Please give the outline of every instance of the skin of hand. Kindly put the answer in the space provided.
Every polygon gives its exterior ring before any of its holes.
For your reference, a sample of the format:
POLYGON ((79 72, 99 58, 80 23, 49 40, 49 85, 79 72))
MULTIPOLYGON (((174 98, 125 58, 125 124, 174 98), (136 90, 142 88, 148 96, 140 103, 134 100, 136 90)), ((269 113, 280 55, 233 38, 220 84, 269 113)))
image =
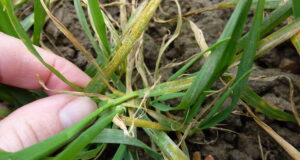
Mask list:
MULTIPOLYGON (((97 107, 93 101, 87 97, 81 97, 63 94, 48 93, 49 97, 38 100, 24 106, 18 109, 2 120, 0 122, 0 149, 9 152, 15 152, 34 144, 56 134, 64 129, 69 127, 83 118, 95 110, 97 107)), ((72 88, 67 85, 53 74, 44 66, 28 51, 23 43, 19 40, 4 34, 0 32, 0 83, 12 86, 28 89, 41 89, 41 88, 36 77, 37 73, 45 83, 47 87, 51 89, 72 90, 72 88)), ((36 47, 36 48, 45 61, 59 71, 70 81, 81 87, 85 87, 91 78, 73 64, 65 59, 43 49, 36 47)))

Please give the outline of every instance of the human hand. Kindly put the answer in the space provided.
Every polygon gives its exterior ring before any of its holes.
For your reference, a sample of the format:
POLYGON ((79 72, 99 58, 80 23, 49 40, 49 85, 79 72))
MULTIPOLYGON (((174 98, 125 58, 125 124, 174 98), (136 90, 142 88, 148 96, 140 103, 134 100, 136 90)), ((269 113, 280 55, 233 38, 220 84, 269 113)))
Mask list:
MULTIPOLYGON (((4 119, 0 121, 0 149, 10 152, 14 152, 25 148, 56 134, 64 129, 69 127, 96 109, 96 105, 93 101, 86 97, 79 97, 70 95, 49 93, 50 96, 36 101, 26 105, 18 109, 4 119)), ((29 52, 21 41, 12 37, 6 35, 0 32, 0 83, 17 87, 28 89, 41 89, 36 77, 37 73, 45 83, 47 87, 51 89, 72 90, 71 88, 53 74, 45 67, 29 52)), ((45 61, 59 71, 70 81, 82 87, 83 87, 91 80, 88 76, 73 64, 65 59, 39 48, 37 49, 45 61)))

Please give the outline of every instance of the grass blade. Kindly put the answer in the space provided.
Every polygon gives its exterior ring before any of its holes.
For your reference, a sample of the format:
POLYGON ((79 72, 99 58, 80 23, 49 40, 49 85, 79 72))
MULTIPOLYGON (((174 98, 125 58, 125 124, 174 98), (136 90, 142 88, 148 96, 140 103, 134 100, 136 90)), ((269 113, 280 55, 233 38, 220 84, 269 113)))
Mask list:
MULTIPOLYGON (((262 24, 264 11, 265 0, 260 0, 257 5, 257 9, 254 18, 252 27, 250 29, 249 34, 248 45, 245 47, 244 52, 239 65, 238 70, 236 77, 239 78, 247 71, 252 68, 252 66, 254 62, 254 58, 258 47, 258 43, 260 36, 260 32, 262 24)), ((241 81, 239 85, 234 89, 232 98, 231 107, 234 108, 237 104, 241 94, 247 85, 249 74, 245 79, 241 81)))
MULTIPOLYGON (((173 160, 187 160, 189 159, 179 148, 173 141, 165 132, 152 129, 148 129, 144 128, 144 130, 150 137, 154 142, 160 149, 168 159, 173 160)), ((150 120, 147 118, 146 118, 146 119, 150 120)))
POLYGON ((168 128, 167 132, 168 131, 180 131, 184 132, 187 127, 188 126, 183 124, 179 121, 177 121, 170 118, 164 115, 163 114, 156 111, 155 111, 148 109, 146 111, 149 115, 150 116, 157 121, 163 126, 165 127, 163 128, 168 128))
POLYGON ((113 160, 123 160, 124 154, 126 153, 127 147, 126 145, 122 144, 120 145, 119 146, 112 159, 113 160))
POLYGON ((93 26, 97 36, 98 37, 100 41, 103 46, 103 50, 105 54, 106 57, 109 57, 111 54, 109 42, 107 37, 106 28, 106 27, 102 13, 102 12, 99 6, 99 1, 95 0, 88 0, 88 12, 89 10, 92 26, 93 26))
POLYGON ((220 97, 212 108, 211 110, 202 122, 198 128, 199 129, 203 129, 211 127, 215 125, 223 120, 229 116, 229 115, 232 111, 233 107, 232 105, 223 110, 222 111, 219 111, 225 101, 230 95, 236 91, 237 87, 240 87, 245 80, 247 80, 248 77, 252 70, 248 70, 242 75, 238 77, 238 78, 231 87, 226 90, 224 94, 220 97), (218 113, 217 113, 218 111, 220 112, 218 113))
MULTIPOLYGON (((269 33, 272 30, 281 23, 289 17, 292 13, 292 2, 291 4, 289 0, 288 2, 283 5, 272 12, 268 16, 264 18, 262 25, 260 36, 262 37, 269 33)), ((237 50, 238 51, 242 50, 247 44, 247 40, 249 36, 249 34, 247 34, 241 38, 239 42, 239 44, 237 50)))
POLYGON ((156 152, 145 144, 139 140, 133 137, 126 136, 122 130, 114 129, 105 129, 91 142, 94 143, 106 143, 119 144, 123 144, 130 145, 142 148, 154 158, 157 159, 161 159, 162 157, 156 152))
POLYGON ((151 102, 151 104, 156 103, 160 101, 163 101, 175 98, 181 97, 185 94, 181 92, 179 93, 177 93, 165 94, 157 98, 151 102))
POLYGON ((291 23, 283 27, 277 31, 268 36, 259 42, 259 46, 256 57, 254 58, 258 58, 273 48, 280 44, 289 39, 300 31, 300 18, 297 18, 291 23))
MULTIPOLYGON (((42 32, 42 30, 44 26, 47 14, 46 13, 41 3, 41 0, 35 0, 34 3, 34 22, 33 39, 33 44, 39 46, 40 46, 40 40, 42 32)), ((47 6, 49 6, 50 2, 50 0, 47 0, 46 3, 47 6)))
POLYGON ((293 11, 294 17, 298 18, 299 16, 300 18, 300 9, 299 11, 300 7, 300 1, 298 0, 292 0, 293 4, 293 11))
POLYGON ((132 26, 133 26, 137 19, 140 14, 144 9, 146 7, 147 3, 148 2, 145 1, 141 2, 141 4, 139 4, 139 6, 133 10, 133 12, 128 20, 127 24, 126 25, 125 30, 123 32, 123 36, 127 34, 132 26))
MULTIPOLYGON (((292 0, 293 4, 293 14, 295 18, 299 18, 300 16, 300 1, 298 0, 292 0)), ((294 36, 291 39, 291 41, 296 49, 299 55, 300 53, 300 32, 298 33, 294 36)))
POLYGON ((120 41, 119 31, 115 28, 115 24, 113 23, 115 23, 111 15, 108 14, 110 13, 106 13, 109 15, 106 15, 105 11, 104 13, 104 9, 103 11, 101 10, 104 20, 104 22, 107 28, 107 30, 110 34, 111 40, 111 46, 110 46, 112 50, 112 54, 113 53, 115 52, 115 48, 112 47, 115 47, 115 44, 118 44, 120 41))
POLYGON ((0 25, 0 31, 7 34, 11 36, 13 36, 17 38, 18 36, 14 29, 14 28, 10 21, 5 9, 4 8, 1 2, 0 5, 0 20, 1 18, 0 25))
POLYGON ((298 33, 292 37, 291 40, 291 41, 296 49, 299 55, 300 53, 300 33, 298 33))
MULTIPOLYGON (((278 120, 289 121, 295 122, 295 118, 290 114, 282 111, 278 108, 269 104, 259 96, 252 90, 250 88, 246 88, 244 92, 243 93, 241 98, 253 107, 264 114, 278 120)), ((177 97, 178 96, 182 96, 181 93, 176 93, 177 92, 182 91, 188 88, 192 83, 195 78, 196 77, 191 77, 189 78, 185 78, 178 80, 159 84, 154 88, 150 91, 149 97, 163 95, 161 98, 162 101, 166 100, 169 98, 177 97)), ((145 90, 140 90, 139 97, 143 97, 145 92, 147 92, 146 88, 145 90)), ((206 93, 211 93, 210 91, 206 91, 206 93)), ((155 101, 151 103, 157 103, 157 101, 155 101)), ((165 110, 168 111, 170 110, 165 110)))
POLYGON ((95 39, 93 36, 86 19, 85 16, 83 9, 80 3, 80 0, 74 0, 74 4, 76 13, 80 23, 84 31, 91 43, 94 49, 97 54, 97 61, 100 66, 102 66, 108 62, 107 56, 106 58, 104 53, 103 55, 102 52, 95 39))
MULTIPOLYGON (((197 77, 186 93, 181 102, 179 106, 176 107, 176 109, 181 109, 188 108, 192 105, 199 99, 204 99, 205 96, 204 91, 210 88, 211 86, 224 71, 225 71, 235 52, 236 44, 237 41, 240 37, 242 33, 244 24, 246 20, 247 14, 250 9, 251 4, 252 0, 240 1, 226 26, 221 36, 218 41, 218 42, 230 37, 232 38, 228 41, 230 42, 225 43, 212 52, 205 62, 201 69, 197 75, 197 77)), ((190 112, 187 112, 187 121, 191 120, 193 116, 197 113, 203 101, 198 101, 195 105, 190 108, 192 108, 190 112)))
MULTIPOLYGON (((269 104, 259 96, 252 90, 250 88, 246 88, 244 92, 243 93, 241 98, 253 107, 257 109, 259 111, 269 116, 278 120, 289 121, 295 121, 295 118, 290 114, 282 111, 278 108, 269 104)), ((170 98, 182 96, 181 93, 176 93, 184 90, 188 88, 192 83, 195 78, 196 77, 188 77, 190 78, 185 78, 178 80, 159 84, 154 88, 149 93, 148 97, 158 96, 162 95, 161 100, 162 101, 166 100, 170 98)), ((144 93, 148 91, 147 89, 142 89, 144 90, 139 90, 139 97, 143 97, 144 93)), ((174 108, 169 107, 165 110, 167 111, 171 110, 174 108)), ((211 93, 213 91, 204 91, 207 93, 211 93)), ((152 104, 159 102, 157 101, 153 101, 152 104)))
POLYGON ((178 16, 177 25, 173 35, 172 35, 166 43, 162 43, 162 45, 159 51, 158 56, 155 67, 154 75, 154 79, 157 80, 158 80, 159 72, 159 68, 161 60, 161 58, 165 51, 169 46, 179 35, 181 30, 182 24, 182 19, 181 8, 177 0, 173 1, 176 3, 178 10, 178 16))
MULTIPOLYGON (((223 111, 217 115, 209 122, 210 120, 206 118, 203 123, 206 125, 202 125, 202 129, 205 128, 210 127, 222 121, 228 117, 238 102, 242 93, 247 85, 249 75, 246 75, 244 79, 240 79, 246 74, 244 73, 251 69, 254 61, 254 59, 258 45, 258 43, 260 36, 260 32, 263 19, 264 8, 265 0, 260 0, 257 5, 257 9, 255 15, 252 26, 250 29, 249 34, 248 44, 245 49, 244 53, 241 59, 236 78, 241 80, 240 81, 233 90, 233 93, 231 103, 229 107, 228 107, 223 111)), ((210 117, 213 115, 209 113, 210 117)), ((220 99, 224 98, 222 96, 220 99)), ((222 102, 225 102, 225 98, 224 101, 222 102)))
MULTIPOLYGON (((282 2, 282 0, 266 0, 265 3, 264 9, 276 9, 282 2)), ((223 3, 226 4, 228 8, 229 7, 235 7, 238 1, 239 0, 231 0, 233 1, 225 2, 223 3)), ((256 9, 257 5, 258 4, 260 0, 253 0, 251 7, 251 8, 256 9)))
MULTIPOLYGON (((93 36, 86 19, 85 16, 84 12, 80 3, 80 0, 74 0, 74 4, 77 16, 82 27, 97 54, 97 57, 96 62, 101 66, 103 66, 108 63, 108 57, 105 55, 108 55, 103 53, 106 51, 102 51, 100 47, 98 46, 97 42, 93 36)), ((85 71, 89 76, 94 77, 97 71, 96 67, 92 64, 90 64, 85 71)), ((122 86, 125 86, 117 79, 116 78, 112 80, 117 84, 117 87, 122 91, 124 91, 122 86)), ((114 74, 113 77, 116 77, 114 74)))
POLYGON ((146 7, 141 13, 138 17, 139 21, 136 22, 134 26, 132 26, 131 31, 124 41, 123 44, 118 50, 113 58, 110 62, 104 69, 105 73, 109 73, 107 75, 109 76, 117 69, 121 62, 125 60, 127 55, 128 55, 134 44, 134 43, 140 36, 147 26, 149 22, 157 8, 160 3, 160 0, 153 0, 149 1, 147 6, 146 7))
POLYGON ((172 129, 167 126, 165 126, 159 123, 146 120, 136 118, 132 118, 124 116, 122 116, 120 117, 122 121, 123 121, 125 125, 130 126, 146 128, 149 128, 157 130, 169 131, 172 129))
POLYGON ((115 48, 118 49, 119 49, 119 48, 121 44, 120 44, 125 38, 126 37, 129 35, 127 34, 131 32, 130 31, 133 25, 134 25, 138 22, 137 18, 139 18, 139 16, 145 8, 147 5, 147 1, 143 1, 138 7, 139 8, 134 9, 133 12, 130 17, 127 23, 124 31, 121 32, 123 32, 122 35, 121 39, 118 44, 117 44, 115 48))
MULTIPOLYGON (((126 38, 123 43, 117 51, 115 55, 111 61, 106 65, 104 69, 104 73, 106 73, 106 78, 110 78, 113 73, 117 70, 120 64, 124 61, 134 45, 136 41, 144 31, 152 16, 156 10, 156 9, 160 3, 160 0, 151 0, 148 4, 146 8, 141 12, 141 14, 138 19, 139 19, 132 28, 131 32, 130 33, 126 38)), ((96 75, 88 85, 85 89, 92 92, 101 92, 103 89, 103 82, 101 82, 101 75, 96 75)))
MULTIPOLYGON (((151 89, 149 95, 148 93, 148 97, 159 96, 167 94, 172 93, 178 92, 186 89, 191 86, 192 81, 196 78, 194 77, 190 78, 186 78, 174 81, 167 82, 165 83, 159 84, 153 89, 151 89)), ((147 88, 139 91, 139 97, 143 97, 146 92, 150 90, 147 88)))
MULTIPOLYGON (((127 14, 127 10, 125 5, 120 5, 120 24, 122 32, 124 32, 126 30, 127 20, 128 15, 127 14)), ((120 2, 125 4, 127 1, 128 0, 120 0, 120 2)))
MULTIPOLYGON (((253 107, 264 114, 270 117, 278 120, 289 121, 295 122, 295 118, 290 114, 282 111, 278 108, 269 104, 258 95, 252 90, 250 88, 246 88, 242 94, 241 98, 253 107)), ((150 96, 154 96, 165 95, 163 96, 162 96, 162 100, 166 100, 168 98, 166 93, 170 93, 171 95, 169 96, 173 96, 173 94, 172 93, 181 91, 187 89, 192 83, 195 77, 189 77, 191 78, 186 78, 174 81, 163 83, 158 85, 150 92, 150 96), (174 86, 178 86, 176 88, 176 90, 174 86)), ((140 97, 144 97, 141 90, 140 97)), ((174 94, 176 96, 176 98, 178 94, 174 94)), ((180 93, 179 96, 181 96, 180 93)))
POLYGON ((241 97, 246 103, 253 107, 260 112, 269 117, 277 120, 286 121, 296 122, 296 120, 293 115, 290 114, 282 111, 278 108, 272 105, 267 102, 262 98, 258 95, 252 90, 250 88, 246 88, 243 93, 241 97))
MULTIPOLYGON (((300 27, 299 29, 300 22, 300 18, 298 18, 294 20, 294 21, 278 30, 274 32, 268 36, 261 40, 260 39, 258 50, 256 55, 255 58, 256 59, 260 57, 275 47, 284 42, 287 40, 288 40, 299 32, 300 32, 300 27)), ((241 58, 241 54, 235 56, 233 61, 236 61, 241 58)))
MULTIPOLYGON (((87 59, 97 70, 97 72, 102 83, 104 83, 110 90, 118 95, 122 95, 122 93, 115 89, 110 85, 108 81, 105 77, 105 75, 102 69, 94 58, 91 53, 88 52, 85 48, 65 26, 52 14, 45 4, 43 0, 41 0, 41 4, 42 4, 46 12, 50 18, 54 23, 56 26, 74 45, 87 59)), ((89 91, 88 89, 87 91, 89 91)))
POLYGON ((75 159, 92 159, 98 156, 99 152, 102 152, 105 148, 107 145, 105 144, 101 144, 99 145, 98 146, 98 147, 94 149, 86 151, 84 151, 77 155, 75 159))
POLYGON ((210 47, 204 51, 203 51, 200 53, 194 58, 189 62, 182 67, 175 73, 171 76, 170 77, 167 81, 171 81, 176 79, 177 78, 182 74, 197 61, 205 54, 211 51, 212 51, 222 44, 229 41, 231 39, 229 38, 222 40, 214 44, 210 47))
MULTIPOLYGON (((80 0, 74 0, 74 4, 76 12, 77 15, 80 23, 84 31, 91 43, 93 47, 97 54, 97 58, 96 60, 98 65, 103 66, 108 63, 108 58, 104 52, 106 51, 102 51, 100 47, 98 45, 94 37, 93 36, 86 19, 85 16, 83 9, 80 3, 80 0)), ((97 70, 93 64, 92 64, 88 66, 85 72, 92 77, 96 75, 97 70)), ((116 77, 116 75, 112 75, 114 76, 112 77, 114 82, 118 88, 119 89, 123 92, 124 92, 124 86, 116 77)))
POLYGON ((123 108, 119 107, 116 107, 111 113, 104 115, 97 120, 97 122, 87 129, 87 130, 80 134, 80 136, 78 137, 73 141, 60 153, 53 159, 58 160, 74 159, 79 152, 95 138, 98 134, 102 132, 105 127, 112 122, 112 120, 116 115, 121 113, 122 111, 123 113, 123 108))

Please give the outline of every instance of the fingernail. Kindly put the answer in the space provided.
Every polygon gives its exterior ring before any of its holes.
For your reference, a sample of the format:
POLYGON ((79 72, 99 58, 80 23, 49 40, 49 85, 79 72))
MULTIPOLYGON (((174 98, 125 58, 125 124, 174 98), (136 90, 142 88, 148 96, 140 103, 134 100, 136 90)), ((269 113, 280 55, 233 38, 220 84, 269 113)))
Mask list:
POLYGON ((77 98, 65 105, 59 112, 59 117, 60 121, 64 128, 67 128, 71 126, 95 110, 97 107, 96 103, 89 98, 87 97, 81 97, 77 98))

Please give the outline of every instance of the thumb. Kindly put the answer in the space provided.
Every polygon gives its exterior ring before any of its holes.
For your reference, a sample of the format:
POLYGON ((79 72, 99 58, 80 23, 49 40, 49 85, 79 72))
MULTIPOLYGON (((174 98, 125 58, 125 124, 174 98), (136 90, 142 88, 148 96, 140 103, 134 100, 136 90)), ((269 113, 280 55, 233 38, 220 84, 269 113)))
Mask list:
POLYGON ((96 109, 96 104, 91 100, 87 97, 80 97, 69 95, 60 94, 44 98, 26 105, 20 108, 1 121, 0 122, 0 148, 6 151, 11 152, 15 152, 22 149, 32 145, 47 138, 56 134, 62 130, 69 127, 86 116, 90 113, 96 109))

